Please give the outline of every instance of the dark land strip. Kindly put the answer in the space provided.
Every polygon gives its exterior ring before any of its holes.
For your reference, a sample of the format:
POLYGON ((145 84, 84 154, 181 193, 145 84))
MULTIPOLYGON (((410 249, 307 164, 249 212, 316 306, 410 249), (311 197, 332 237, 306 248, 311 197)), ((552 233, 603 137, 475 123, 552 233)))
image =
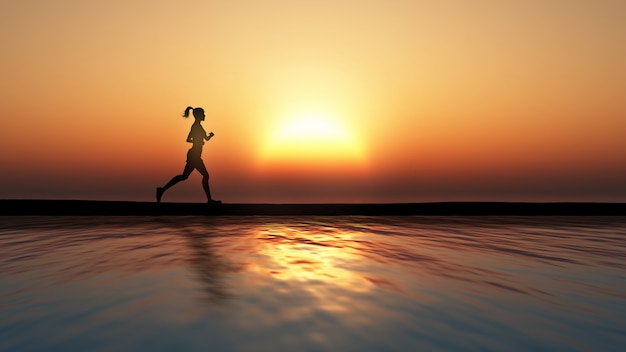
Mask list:
POLYGON ((479 216, 502 215, 515 216, 626 216, 626 203, 578 203, 574 202, 554 203, 494 202, 454 202, 354 204, 350 203, 342 204, 335 203, 329 204, 231 204, 211 205, 200 203, 167 203, 120 201, 54 200, 8 199, 0 201, 0 215, 8 216, 25 215, 110 215, 114 216, 135 215, 264 215, 272 216, 315 215, 333 216, 338 215, 365 215, 369 216, 422 215, 479 216))

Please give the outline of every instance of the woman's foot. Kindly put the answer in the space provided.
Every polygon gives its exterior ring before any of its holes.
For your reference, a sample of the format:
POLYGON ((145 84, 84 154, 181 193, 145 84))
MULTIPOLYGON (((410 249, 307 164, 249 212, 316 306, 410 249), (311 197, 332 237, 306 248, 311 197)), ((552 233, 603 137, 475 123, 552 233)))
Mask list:
POLYGON ((164 189, 161 187, 157 187, 156 190, 156 197, 157 203, 160 203, 161 201, 162 196, 164 192, 164 189))
POLYGON ((216 200, 210 199, 212 200, 208 200, 208 204, 213 205, 218 205, 222 203, 220 200, 216 200))

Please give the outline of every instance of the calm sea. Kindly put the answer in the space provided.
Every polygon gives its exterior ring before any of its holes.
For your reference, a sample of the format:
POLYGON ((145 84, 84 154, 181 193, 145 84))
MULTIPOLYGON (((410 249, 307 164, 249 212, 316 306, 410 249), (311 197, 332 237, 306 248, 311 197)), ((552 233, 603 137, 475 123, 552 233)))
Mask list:
POLYGON ((626 217, 168 217, 0 217, 0 351, 124 351, 139 350, 170 351, 333 351, 623 351, 626 347, 626 217))

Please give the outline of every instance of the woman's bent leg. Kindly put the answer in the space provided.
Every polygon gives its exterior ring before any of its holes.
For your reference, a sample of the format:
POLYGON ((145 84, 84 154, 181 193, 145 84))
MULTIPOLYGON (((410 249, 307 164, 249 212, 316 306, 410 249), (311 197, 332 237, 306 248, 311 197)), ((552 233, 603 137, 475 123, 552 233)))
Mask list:
POLYGON ((188 164, 186 164, 185 168, 182 174, 175 176, 163 187, 157 187, 156 192, 157 203, 158 202, 160 202, 162 196, 165 191, 173 186, 179 182, 186 180, 189 176, 193 170, 193 167, 188 164))

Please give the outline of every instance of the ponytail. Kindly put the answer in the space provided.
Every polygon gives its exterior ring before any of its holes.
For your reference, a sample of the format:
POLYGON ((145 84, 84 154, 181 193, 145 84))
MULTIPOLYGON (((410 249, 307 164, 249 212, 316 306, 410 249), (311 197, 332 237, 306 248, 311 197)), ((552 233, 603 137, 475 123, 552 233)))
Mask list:
POLYGON ((182 116, 186 118, 189 117, 189 112, 194 109, 193 107, 189 106, 185 109, 183 116, 182 114, 182 116))

